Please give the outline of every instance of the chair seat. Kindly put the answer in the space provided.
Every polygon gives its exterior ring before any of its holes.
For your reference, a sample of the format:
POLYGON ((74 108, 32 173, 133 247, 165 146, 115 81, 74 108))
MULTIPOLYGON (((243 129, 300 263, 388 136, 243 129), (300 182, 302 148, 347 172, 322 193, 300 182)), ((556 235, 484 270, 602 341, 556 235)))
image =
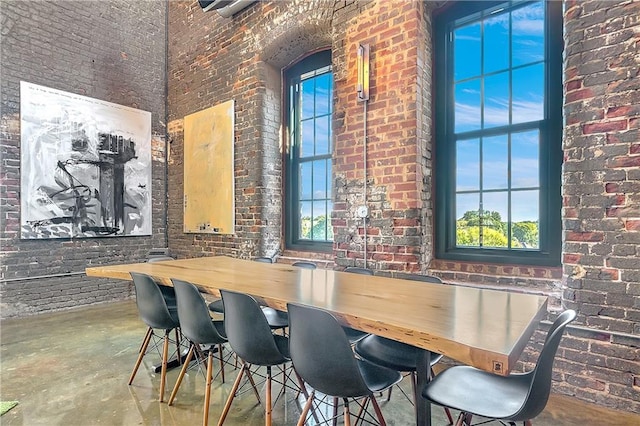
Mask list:
MULTIPOLYGON (((415 371, 417 367, 417 363, 418 355, 423 349, 379 336, 375 335, 369 335, 357 342, 355 346, 355 352, 361 357, 382 366, 399 371, 408 372, 415 371)), ((432 366, 442 358, 441 354, 431 353, 431 364, 432 366)))
POLYGON ((224 313, 224 307, 223 303, 221 299, 218 299, 208 304, 208 307, 211 312, 220 313, 224 313))
POLYGON ((386 368, 372 363, 366 360, 361 359, 357 359, 360 372, 368 388, 373 392, 377 392, 382 391, 399 382, 402 380, 402 375, 397 371, 386 368))
POLYGON ((521 374, 513 374, 509 376, 500 376, 468 366, 454 366, 438 374, 425 388, 422 393, 424 397, 438 404, 478 415, 484 417, 496 419, 509 419, 517 413, 525 403, 530 389, 531 377, 529 373, 521 374))
MULTIPOLYGON (((279 329, 288 327, 288 316, 286 312, 281 312, 269 307, 262 307, 262 310, 266 318, 269 325, 272 329, 279 329)), ((224 314, 224 307, 223 303, 221 299, 209 303, 208 307, 211 312, 224 314)))
POLYGON ((360 340, 369 335, 369 333, 368 333, 348 327, 344 326, 343 329, 350 343, 354 343, 360 340))
POLYGON ((276 329, 288 327, 289 323, 288 314, 284 312, 268 307, 262 306, 261 308, 266 318, 269 325, 272 329, 276 329))

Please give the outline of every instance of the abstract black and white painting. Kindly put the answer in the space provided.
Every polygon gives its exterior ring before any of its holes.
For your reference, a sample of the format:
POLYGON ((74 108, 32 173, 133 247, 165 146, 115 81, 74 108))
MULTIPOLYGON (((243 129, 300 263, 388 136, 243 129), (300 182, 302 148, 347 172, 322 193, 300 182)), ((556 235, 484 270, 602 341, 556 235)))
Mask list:
POLYGON ((21 239, 82 238, 114 236, 151 235, 151 113, 144 111, 96 99, 57 90, 21 81, 20 91, 21 125, 21 239))

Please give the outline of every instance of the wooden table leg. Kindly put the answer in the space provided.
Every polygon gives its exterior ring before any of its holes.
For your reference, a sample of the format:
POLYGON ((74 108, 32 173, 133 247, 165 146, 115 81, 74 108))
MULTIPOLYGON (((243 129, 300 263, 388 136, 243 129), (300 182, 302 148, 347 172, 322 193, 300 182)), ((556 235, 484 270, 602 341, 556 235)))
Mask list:
POLYGON ((416 373, 417 379, 417 394, 415 403, 416 405, 416 422, 417 426, 431 426, 431 403, 421 396, 422 390, 429 380, 429 376, 431 357, 431 351, 424 350, 419 353, 417 361, 417 369, 416 373))

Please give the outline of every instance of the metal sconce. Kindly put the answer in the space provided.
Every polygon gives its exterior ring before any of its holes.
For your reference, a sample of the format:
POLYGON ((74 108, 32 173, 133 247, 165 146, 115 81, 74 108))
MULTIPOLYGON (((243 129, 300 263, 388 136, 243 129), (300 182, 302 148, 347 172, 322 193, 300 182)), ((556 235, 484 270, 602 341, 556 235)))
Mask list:
POLYGON ((358 101, 365 101, 369 99, 369 57, 370 51, 368 43, 365 45, 359 44, 357 54, 357 75, 358 79, 357 84, 358 101))

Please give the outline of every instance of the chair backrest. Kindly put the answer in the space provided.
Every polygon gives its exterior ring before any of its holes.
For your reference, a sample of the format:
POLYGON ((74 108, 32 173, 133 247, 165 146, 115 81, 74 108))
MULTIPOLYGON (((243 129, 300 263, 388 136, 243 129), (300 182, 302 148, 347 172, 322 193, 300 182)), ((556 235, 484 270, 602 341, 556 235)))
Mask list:
POLYGON ((293 266, 306 269, 316 269, 317 267, 317 265, 315 263, 306 261, 299 261, 295 262, 291 265, 293 266))
POLYGON ((188 282, 176 279, 172 279, 176 294, 178 315, 182 332, 191 342, 199 344, 214 344, 226 342, 226 338, 220 335, 213 323, 206 303, 196 286, 188 282))
POLYGON ((346 267, 344 271, 345 272, 359 274, 365 275, 369 275, 373 276, 374 274, 373 270, 365 268, 359 267, 346 267))
POLYGON ((572 310, 567 310, 558 316, 550 328, 543 347, 537 361, 535 369, 526 374, 531 374, 531 382, 528 396, 523 406, 513 419, 515 421, 533 419, 545 408, 549 395, 551 387, 553 362, 562 336, 566 326, 576 318, 576 312, 572 310))
POLYGON ((252 260, 261 263, 273 263, 273 259, 269 257, 257 257, 252 260))
POLYGON ((178 326, 177 318, 171 316, 164 297, 158 285, 152 277, 146 274, 131 272, 130 274, 133 280, 136 294, 136 302, 141 319, 150 327, 160 329, 170 329, 178 326))
POLYGON ((443 282, 439 277, 431 275, 421 275, 407 274, 403 274, 398 276, 398 278, 406 279, 407 280, 423 282, 434 283, 442 284, 443 282))
POLYGON ((290 355, 295 369, 302 378, 306 382, 313 388, 327 395, 344 398, 369 395, 370 391, 362 378, 359 368, 350 344, 341 326, 331 314, 321 309, 294 304, 288 304, 288 309, 290 324, 289 332, 290 342, 290 355))
POLYGON ((175 260, 173 257, 165 255, 156 255, 154 256, 149 256, 147 260, 148 263, 150 263, 162 261, 175 260))
POLYGON ((225 310, 224 324, 227 338, 234 352, 242 359, 250 364, 266 366, 280 364, 287 360, 277 346, 269 325, 257 301, 249 295, 226 290, 220 290, 225 310))

